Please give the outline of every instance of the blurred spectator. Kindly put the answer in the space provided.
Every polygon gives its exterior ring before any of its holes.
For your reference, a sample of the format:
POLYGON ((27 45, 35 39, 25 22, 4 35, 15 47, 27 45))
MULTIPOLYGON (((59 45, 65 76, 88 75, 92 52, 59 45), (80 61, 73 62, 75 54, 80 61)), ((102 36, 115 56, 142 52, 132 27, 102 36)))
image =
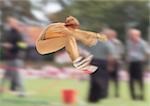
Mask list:
POLYGON ((127 49, 127 60, 129 63, 129 84, 131 96, 133 100, 144 100, 144 84, 143 77, 142 78, 143 74, 144 69, 143 71, 144 64, 146 60, 146 55, 148 54, 148 50, 149 48, 147 44, 141 37, 141 32, 140 30, 131 28, 131 29, 128 30, 127 35, 128 33, 127 49), (137 88, 136 86, 135 88, 135 83, 136 81, 140 89, 140 94, 139 94, 135 92, 137 88))
POLYGON ((10 90, 11 89, 13 91, 17 91, 19 92, 19 96, 23 96, 24 95, 24 91, 23 80, 21 75, 21 71, 20 73, 19 68, 23 67, 24 62, 23 61, 24 54, 23 50, 26 48, 26 44, 24 43, 20 34, 13 26, 13 23, 12 22, 8 17, 7 21, 6 26, 7 24, 7 31, 5 35, 5 40, 2 44, 2 46, 4 49, 7 56, 7 60, 8 59, 6 64, 7 64, 3 79, 2 80, 2 84, 4 84, 5 80, 8 79, 10 80, 11 84, 10 90))
POLYGON ((89 102, 93 102, 93 103, 97 102, 101 99, 107 97, 108 93, 108 85, 109 77, 108 77, 109 75, 107 69, 107 63, 110 56, 111 58, 112 53, 112 49, 110 44, 107 42, 98 42, 96 45, 89 48, 85 48, 93 55, 94 55, 94 57, 91 62, 91 64, 97 66, 98 68, 95 72, 90 75, 90 87, 89 91, 88 100, 89 102))
POLYGON ((123 55, 124 49, 123 45, 119 39, 117 37, 117 32, 115 30, 109 29, 105 29, 105 33, 107 36, 109 41, 108 41, 110 44, 113 50, 113 53, 111 61, 109 61, 108 65, 108 69, 110 77, 110 78, 113 82, 115 86, 115 97, 119 97, 119 79, 118 72, 120 67, 121 59, 123 55))

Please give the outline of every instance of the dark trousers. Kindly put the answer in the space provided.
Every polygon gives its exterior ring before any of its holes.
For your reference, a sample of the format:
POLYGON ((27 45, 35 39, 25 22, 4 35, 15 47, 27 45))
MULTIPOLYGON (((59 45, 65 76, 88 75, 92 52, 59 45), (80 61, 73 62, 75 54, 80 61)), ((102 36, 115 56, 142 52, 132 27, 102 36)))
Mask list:
POLYGON ((112 82, 113 82, 115 89, 115 97, 119 97, 119 80, 118 76, 119 78, 118 74, 119 68, 119 64, 116 60, 113 65, 113 69, 112 70, 108 70, 109 72, 109 77, 112 82))
POLYGON ((129 81, 129 85, 131 97, 133 99, 144 99, 144 88, 143 73, 143 62, 139 61, 135 61, 137 62, 130 62, 129 67, 129 79, 130 77, 129 81), (138 86, 140 89, 140 95, 136 94, 135 89, 138 87, 135 87, 135 82, 137 82, 138 86))
POLYGON ((17 91, 24 92, 23 79, 21 73, 21 72, 17 69, 23 67, 24 63, 22 60, 18 59, 13 59, 15 60, 10 60, 7 62, 8 68, 8 70, 7 68, 4 74, 4 76, 2 80, 2 84, 4 84, 7 79, 9 79, 11 84, 10 86, 10 90, 15 91, 17 91))
POLYGON ((107 68, 107 64, 106 60, 93 59, 91 63, 91 64, 96 66, 98 67, 97 71, 91 74, 90 77, 90 86, 88 100, 90 102, 97 102, 101 99, 107 97, 108 93, 108 81, 109 81, 107 68))

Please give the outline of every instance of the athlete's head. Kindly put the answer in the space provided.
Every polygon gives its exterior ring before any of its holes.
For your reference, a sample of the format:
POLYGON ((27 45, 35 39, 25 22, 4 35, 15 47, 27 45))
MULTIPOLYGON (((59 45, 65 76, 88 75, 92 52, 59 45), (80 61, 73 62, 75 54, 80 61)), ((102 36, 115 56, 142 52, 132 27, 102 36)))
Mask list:
POLYGON ((78 20, 74 17, 72 16, 70 16, 66 18, 65 23, 67 27, 70 27, 75 29, 79 28, 80 25, 78 20))

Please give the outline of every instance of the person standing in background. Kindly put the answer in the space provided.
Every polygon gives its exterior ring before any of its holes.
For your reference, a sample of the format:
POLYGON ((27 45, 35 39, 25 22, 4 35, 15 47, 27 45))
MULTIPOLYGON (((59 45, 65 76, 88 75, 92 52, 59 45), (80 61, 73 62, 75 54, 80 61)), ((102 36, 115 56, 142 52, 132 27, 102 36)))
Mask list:
POLYGON ((23 68, 24 66, 24 62, 23 60, 25 55, 24 54, 24 50, 25 50, 27 45, 25 43, 22 38, 20 33, 13 27, 13 24, 9 19, 8 17, 6 24, 7 27, 6 28, 7 32, 6 30, 5 37, 3 38, 5 38, 1 46, 3 47, 5 51, 4 51, 7 58, 7 59, 4 76, 2 79, 1 84, 4 85, 4 81, 5 83, 6 79, 9 79, 11 84, 10 85, 10 90, 13 91, 17 92, 18 94, 18 96, 24 96, 25 91, 24 88, 22 74, 19 69, 19 68, 23 68))
POLYGON ((115 30, 111 29, 105 29, 105 34, 106 34, 110 44, 113 50, 112 60, 110 62, 109 60, 108 66, 109 76, 112 81, 113 81, 115 89, 115 97, 119 97, 119 78, 118 74, 121 62, 122 57, 124 52, 124 48, 122 43, 121 42, 117 37, 117 32, 115 30))
MULTIPOLYGON (((90 74, 90 82, 89 86, 90 85, 88 97, 88 102, 95 103, 102 99, 107 97, 108 95, 108 86, 109 76, 107 68, 108 59, 111 57, 112 53, 112 48, 110 44, 109 44, 107 40, 106 42, 97 42, 97 44, 96 45, 89 48, 88 46, 88 48, 83 45, 81 46, 88 51, 93 55, 93 59, 92 59, 90 64, 93 65, 97 66, 98 68, 95 73, 90 74)), ((106 33, 101 32, 104 34, 106 33)))
POLYGON ((146 55, 149 54, 149 47, 147 43, 141 38, 141 31, 137 29, 131 28, 130 28, 127 33, 128 34, 127 49, 127 60, 129 64, 129 85, 131 97, 134 100, 144 100, 144 80, 143 82, 144 63, 146 60, 146 55), (140 89, 140 94, 139 94, 135 92, 136 90, 135 83, 136 81, 140 89))

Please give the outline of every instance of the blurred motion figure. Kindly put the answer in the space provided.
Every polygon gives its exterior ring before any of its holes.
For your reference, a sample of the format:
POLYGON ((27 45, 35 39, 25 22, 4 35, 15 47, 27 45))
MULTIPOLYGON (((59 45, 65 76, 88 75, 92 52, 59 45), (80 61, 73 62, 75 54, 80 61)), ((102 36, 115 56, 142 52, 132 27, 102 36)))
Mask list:
POLYGON ((122 57, 124 52, 124 48, 122 43, 117 37, 117 32, 115 30, 111 29, 107 28, 109 29, 105 29, 104 31, 107 36, 107 37, 109 41, 108 41, 112 48, 113 54, 112 54, 110 59, 109 57, 108 68, 107 66, 109 74, 109 78, 113 81, 115 88, 115 97, 119 97, 119 78, 118 74, 120 66, 120 65, 122 62, 122 57))
MULTIPOLYGON (((107 68, 108 64, 108 61, 111 56, 113 51, 112 52, 112 48, 108 41, 104 42, 97 42, 97 44, 96 45, 89 48, 85 47, 83 48, 86 48, 92 55, 93 53, 93 59, 92 59, 90 64, 97 66, 98 68, 95 73, 90 74, 90 85, 88 97, 88 101, 92 103, 95 103, 102 99, 107 97, 108 95, 108 86, 109 76, 107 68)), ((105 34, 103 31, 102 34, 105 34)))
POLYGON ((129 85, 131 96, 132 99, 135 100, 144 100, 144 85, 143 76, 144 62, 145 64, 147 54, 149 54, 149 49, 148 45, 141 37, 141 31, 137 29, 132 28, 127 31, 128 36, 127 47, 127 60, 129 64, 129 85), (139 95, 135 92, 136 90, 135 83, 136 81, 140 89, 140 93, 139 95))
POLYGON ((8 18, 6 24, 6 28, 7 30, 5 34, 5 39, 3 43, 0 45, 4 48, 6 57, 7 57, 7 61, 6 64, 7 64, 5 68, 6 68, 3 79, 2 80, 2 84, 1 82, 2 86, 6 80, 7 79, 9 79, 11 83, 10 89, 13 91, 17 91, 19 94, 19 96, 24 96, 24 92, 23 79, 21 74, 22 74, 19 69, 20 67, 21 69, 24 65, 24 60, 23 62, 24 54, 24 50, 26 47, 26 45, 23 40, 20 34, 13 26, 14 23, 12 22, 10 18, 8 18))

